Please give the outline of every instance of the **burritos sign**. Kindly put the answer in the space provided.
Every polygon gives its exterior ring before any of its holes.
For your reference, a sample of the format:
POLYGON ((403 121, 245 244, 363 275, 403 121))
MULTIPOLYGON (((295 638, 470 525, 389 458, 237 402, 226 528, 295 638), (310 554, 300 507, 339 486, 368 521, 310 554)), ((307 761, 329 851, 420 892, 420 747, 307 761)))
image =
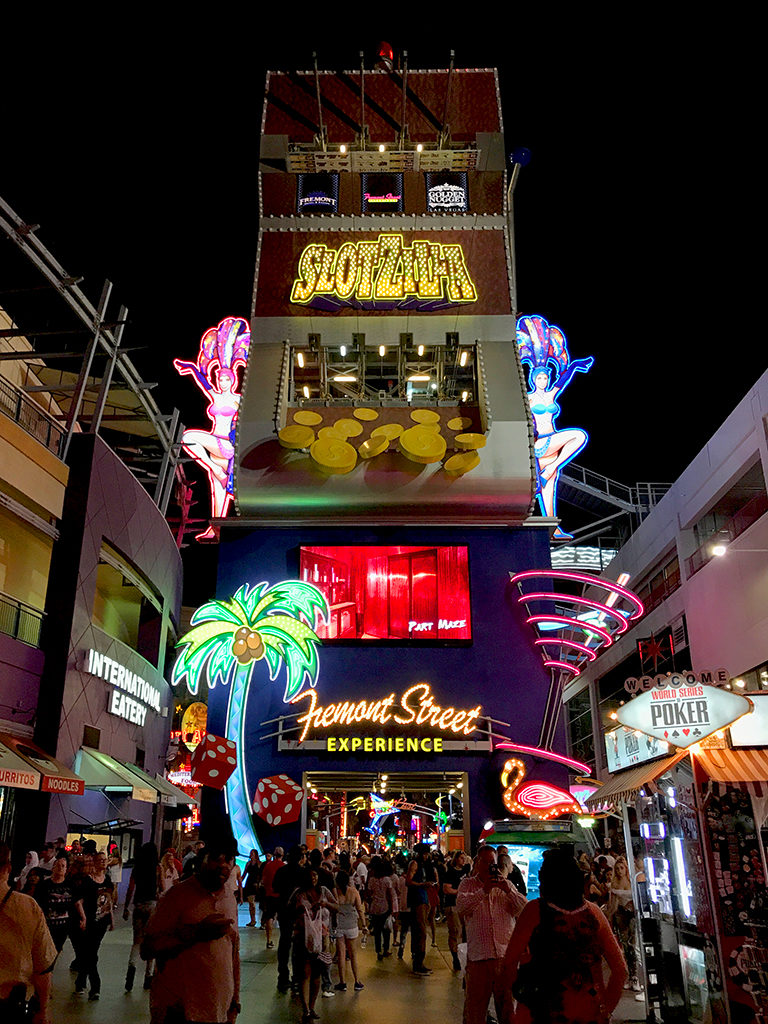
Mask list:
POLYGON ((752 701, 742 695, 701 683, 687 684, 681 675, 676 677, 683 685, 671 685, 663 689, 654 689, 641 694, 618 709, 618 721, 625 726, 682 748, 686 748, 723 729, 753 709, 752 701))

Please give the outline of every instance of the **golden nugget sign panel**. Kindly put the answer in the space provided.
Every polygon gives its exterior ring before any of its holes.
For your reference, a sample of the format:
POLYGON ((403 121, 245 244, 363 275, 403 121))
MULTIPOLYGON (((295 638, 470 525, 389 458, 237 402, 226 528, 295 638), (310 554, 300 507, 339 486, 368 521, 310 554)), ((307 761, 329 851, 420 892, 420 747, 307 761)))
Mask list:
POLYGON ((476 302, 477 292, 466 265, 461 244, 443 244, 422 239, 407 246, 401 233, 383 233, 375 240, 343 243, 336 249, 317 242, 308 245, 301 254, 291 293, 291 303, 316 304, 324 296, 364 308, 366 303, 377 302, 397 303, 404 301, 416 302, 422 308, 438 308, 437 304, 450 305, 476 302))
POLYGON ((443 736, 423 735, 435 731, 455 737, 468 736, 479 728, 477 722, 482 710, 481 704, 469 709, 458 709, 451 706, 443 707, 435 702, 429 684, 421 683, 411 687, 398 697, 394 693, 371 700, 347 701, 320 706, 315 690, 304 691, 291 702, 295 704, 308 698, 310 706, 297 720, 302 729, 299 739, 300 743, 307 739, 326 738, 328 752, 441 752, 443 748, 443 736), (348 735, 348 728, 364 723, 385 727, 386 735, 348 735))

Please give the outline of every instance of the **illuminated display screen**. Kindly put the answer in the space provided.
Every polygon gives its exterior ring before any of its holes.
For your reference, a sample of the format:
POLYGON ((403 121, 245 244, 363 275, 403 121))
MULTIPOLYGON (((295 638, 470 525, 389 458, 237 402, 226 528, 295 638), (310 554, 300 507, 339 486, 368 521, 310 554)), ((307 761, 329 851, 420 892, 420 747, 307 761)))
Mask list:
POLYGON ((441 212, 468 212, 469 208, 468 177, 466 172, 429 172, 425 175, 426 183, 426 203, 428 211, 441 212))
POLYGON ((543 862, 543 854, 549 847, 534 845, 527 845, 505 844, 512 861, 520 870, 527 889, 527 899, 530 900, 539 898, 539 871, 543 862))
POLYGON ((362 212, 371 214, 403 212, 403 173, 365 173, 361 175, 362 201, 362 212))
POLYGON ((302 581, 313 584, 324 594, 330 607, 329 625, 317 627, 317 635, 325 641, 467 641, 471 639, 471 626, 467 548, 462 546, 335 546, 331 547, 301 547, 300 576, 302 581))
POLYGON ((334 213, 338 212, 339 178, 338 174, 324 173, 298 174, 297 199, 297 214, 334 213))
POLYGON ((669 754, 669 747, 666 741, 643 734, 637 735, 635 731, 621 726, 605 734, 605 742, 608 768, 609 772, 618 771, 625 768, 669 754))

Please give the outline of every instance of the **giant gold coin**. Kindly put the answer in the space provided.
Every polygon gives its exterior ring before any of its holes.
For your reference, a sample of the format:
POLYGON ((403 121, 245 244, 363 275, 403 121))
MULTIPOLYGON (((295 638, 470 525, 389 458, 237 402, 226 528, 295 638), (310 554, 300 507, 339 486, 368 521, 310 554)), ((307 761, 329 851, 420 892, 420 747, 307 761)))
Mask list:
POLYGON ((376 410, 364 407, 362 408, 356 408, 353 413, 354 417, 362 421, 372 421, 378 418, 379 414, 376 410))
POLYGON ((322 422, 322 416, 315 412, 307 410, 300 410, 295 413, 293 417, 295 423, 307 426, 315 426, 322 422))
POLYGON ((404 427, 398 423, 386 423, 374 428, 371 432, 371 437, 385 436, 390 441, 399 437, 404 432, 404 427))
POLYGON ((358 450, 359 456, 364 459, 372 458, 384 452, 389 447, 389 439, 385 436, 380 435, 376 437, 371 437, 361 444, 358 450))
POLYGON ((431 423, 418 424, 419 428, 423 430, 431 431, 435 433, 440 433, 441 427, 439 422, 429 422, 431 423))
POLYGON ((310 453, 313 460, 326 472, 334 474, 345 474, 354 469, 357 459, 357 455, 354 448, 345 441, 328 438, 317 439, 311 446, 310 453))
POLYGON ((452 475, 464 475, 476 467, 480 462, 480 458, 476 451, 468 451, 456 454, 450 457, 446 462, 444 466, 446 472, 452 475))
POLYGON ((304 449, 309 447, 315 439, 315 433, 309 426, 292 424, 284 427, 278 433, 279 442, 282 446, 291 449, 304 449))
POLYGON ((465 430, 472 425, 472 418, 459 416, 448 421, 447 425, 449 429, 456 431, 465 430))
POLYGON ((455 435, 454 440, 455 446, 463 450, 475 450, 486 446, 486 439, 484 435, 479 433, 463 433, 455 435))
POLYGON ((432 430, 425 429, 421 426, 415 426, 405 431, 398 440, 398 447, 402 454, 412 461, 424 464, 439 462, 444 457, 446 450, 446 443, 444 438, 432 430))
POLYGON ((342 441, 346 440, 346 435, 333 427, 329 426, 330 427, 323 427, 318 430, 318 438, 341 440, 342 441))
POLYGON ((343 418, 333 422, 332 427, 346 438, 359 436, 363 432, 363 427, 357 420, 350 418, 343 418))
POLYGON ((421 409, 414 409, 410 414, 411 419, 420 424, 439 423, 440 419, 440 415, 436 412, 432 410, 419 408, 421 409))

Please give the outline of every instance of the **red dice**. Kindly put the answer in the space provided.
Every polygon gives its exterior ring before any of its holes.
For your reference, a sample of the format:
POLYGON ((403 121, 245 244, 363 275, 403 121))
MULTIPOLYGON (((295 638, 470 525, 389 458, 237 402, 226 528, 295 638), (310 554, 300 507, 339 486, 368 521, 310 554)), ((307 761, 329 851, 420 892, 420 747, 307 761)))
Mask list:
POLYGON ((253 802, 253 810, 255 814, 263 819, 270 825, 290 824, 298 820, 304 795, 303 788, 292 780, 286 775, 282 774, 259 780, 253 802))
POLYGON ((208 733, 191 755, 191 778, 193 782, 215 788, 222 789, 234 771, 237 763, 236 756, 236 745, 233 741, 208 733))

